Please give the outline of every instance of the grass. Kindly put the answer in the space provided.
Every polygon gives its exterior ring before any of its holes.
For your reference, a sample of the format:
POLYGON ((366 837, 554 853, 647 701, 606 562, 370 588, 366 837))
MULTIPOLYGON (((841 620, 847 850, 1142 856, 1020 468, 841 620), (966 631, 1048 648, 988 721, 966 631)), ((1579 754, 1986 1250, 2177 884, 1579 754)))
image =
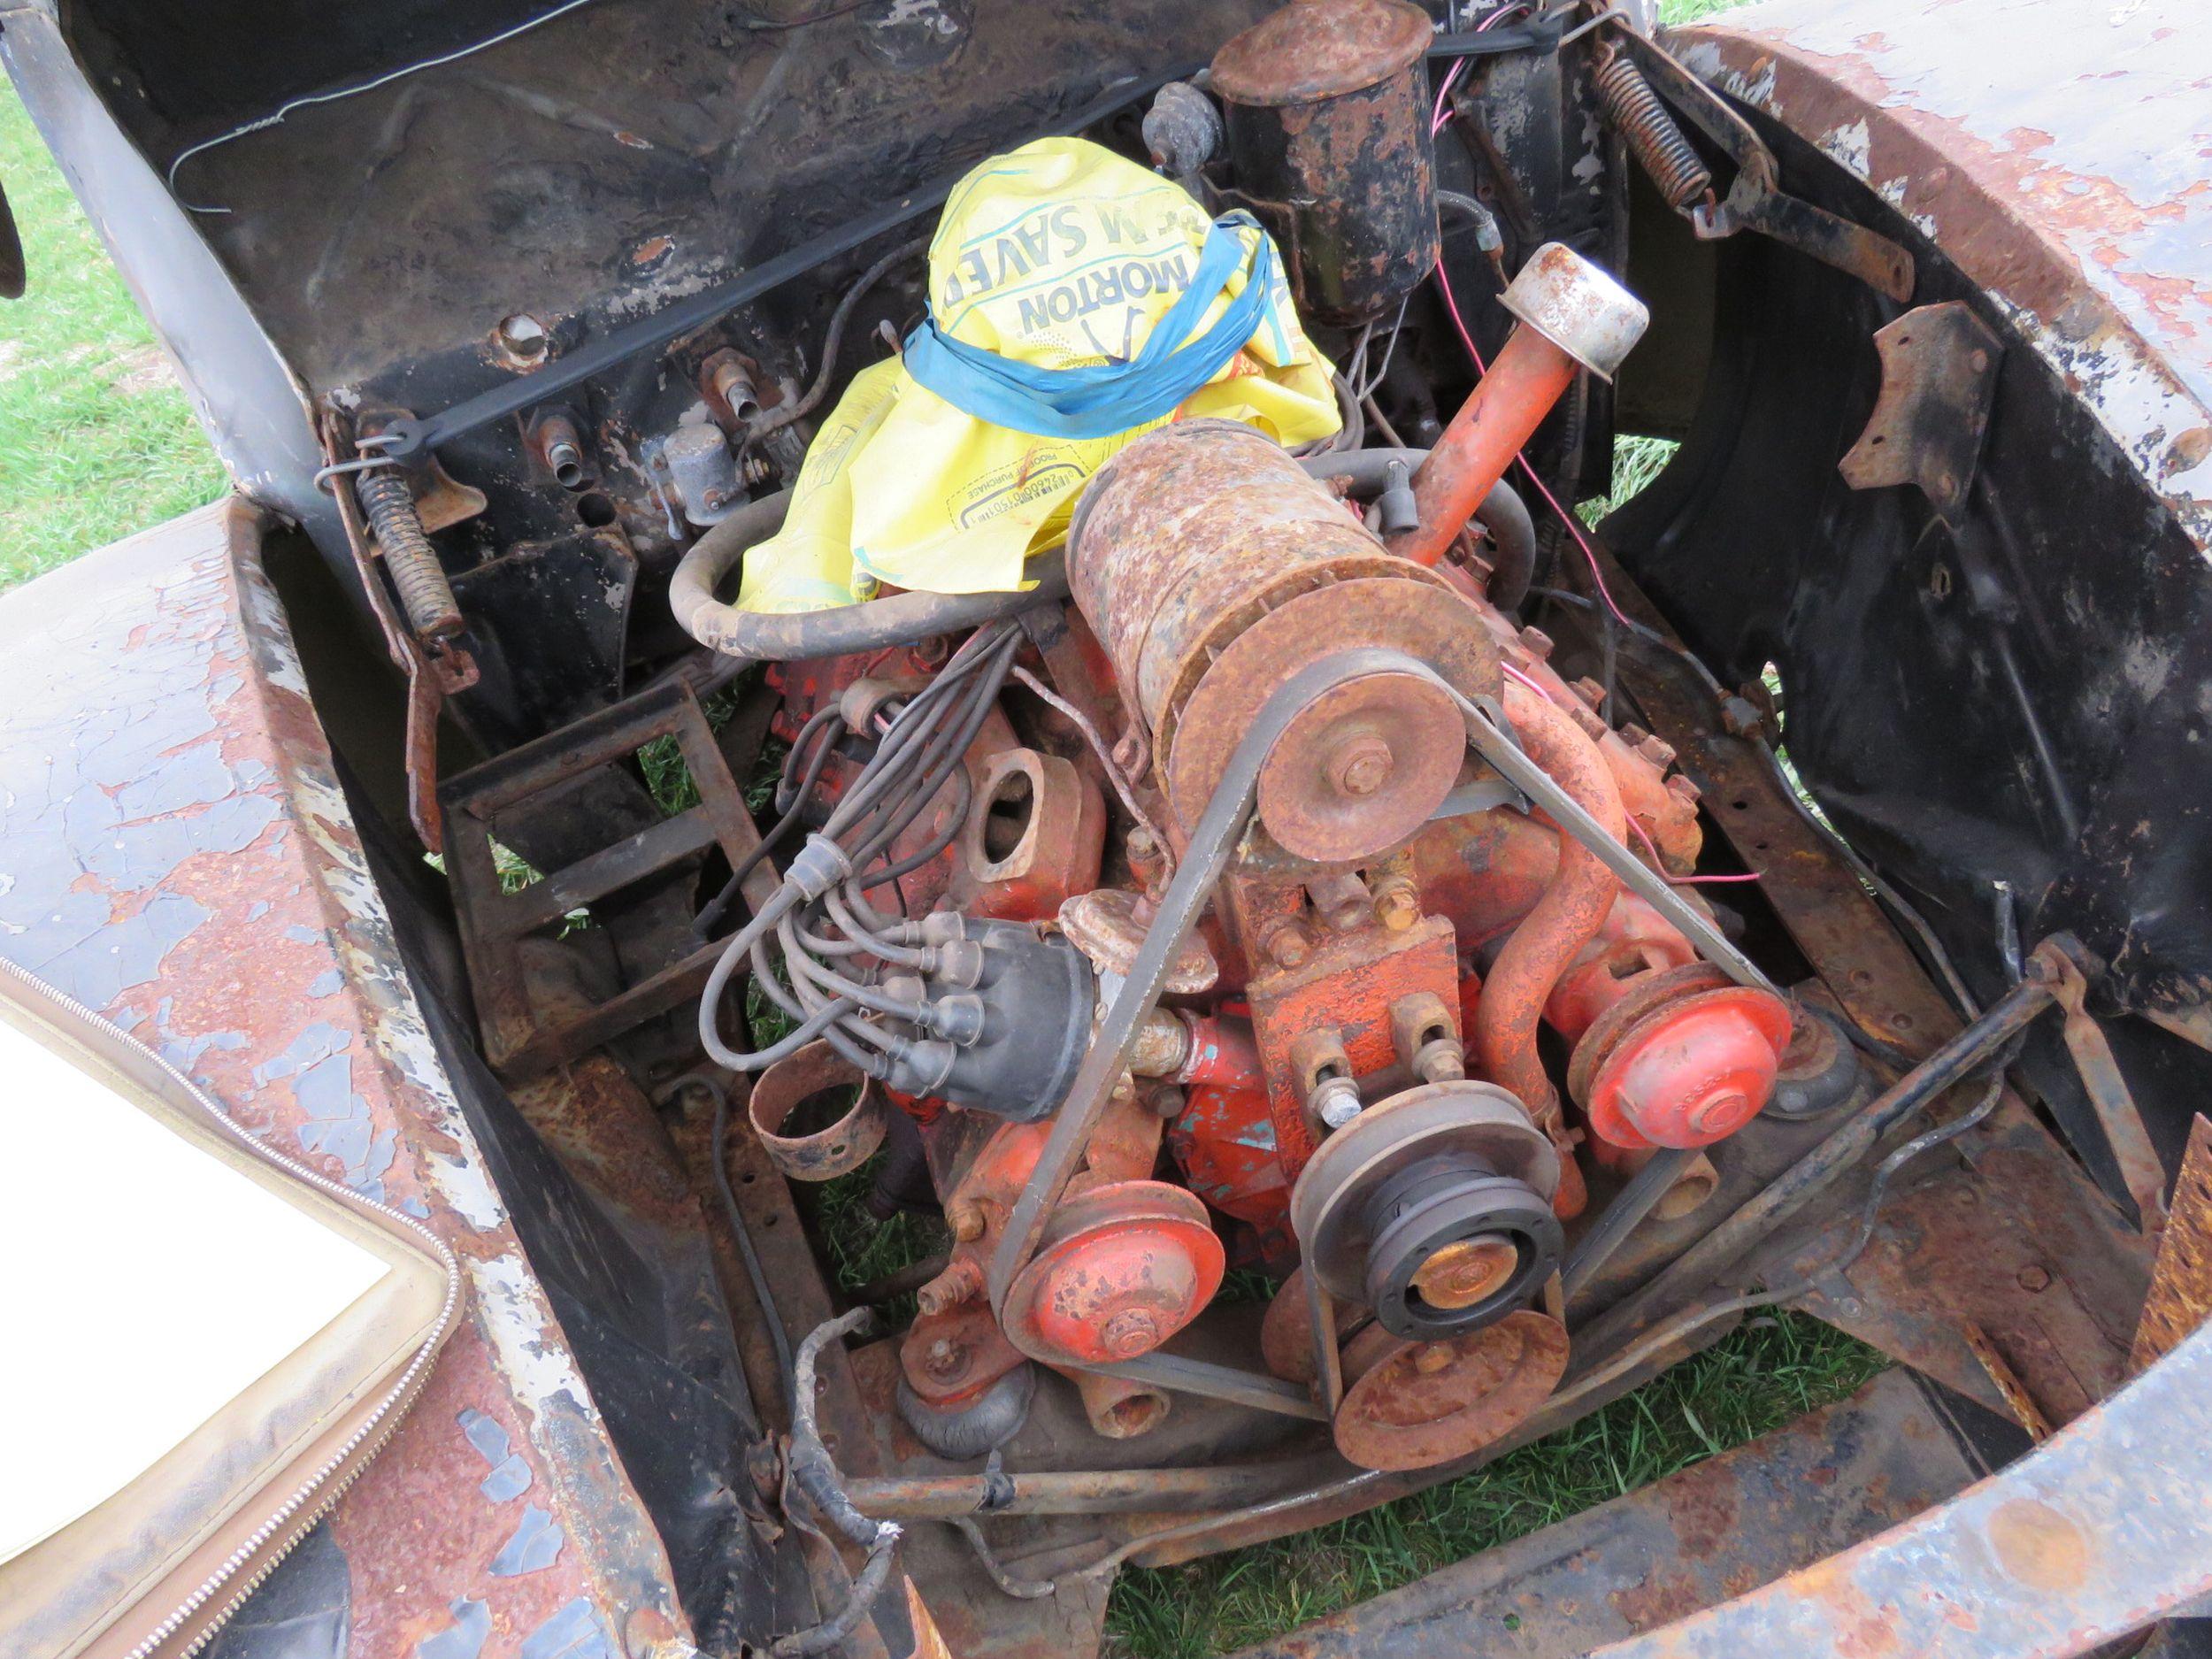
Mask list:
POLYGON ((11 87, 0 77, 0 170, 25 245, 30 286, 24 300, 0 303, 0 590, 99 547, 204 504, 223 494, 227 482, 153 337, 11 87))
MULTIPOLYGON (((1760 1319, 1606 1410, 1452 1485, 1299 1538, 1175 1569, 1127 1573, 1114 1593, 1108 1625, 1113 1647, 1142 1659, 1174 1659, 1231 1650, 1404 1583, 1443 1564, 1546 1525, 1778 1426, 1805 1409, 1844 1396, 1882 1366, 1875 1352, 1800 1315, 1760 1319)), ((30 296, 0 307, 0 589, 216 498, 227 481, 142 318, 12 90, 0 83, 0 167, 30 260, 30 296)), ((872 1167, 822 1190, 819 1216, 836 1277, 849 1287, 944 1246, 941 1228, 912 1216, 877 1224, 863 1208, 872 1167)), ((1593 520, 1650 480, 1673 446, 1630 437, 1620 443, 1610 498, 1585 508, 1593 520)), ((678 758, 665 745, 641 757, 649 784, 669 810, 689 805, 694 792, 678 758)), ((1665 19, 1677 23, 1731 8, 1733 0, 1666 0, 1665 19)), ((757 1000, 749 1006, 757 1042, 773 1040, 784 1022, 757 1000)), ((746 783, 752 805, 764 806, 780 751, 746 783)))
MULTIPOLYGON (((1451 1563, 1540 1529, 1778 1427, 1805 1411, 1842 1399, 1885 1368, 1882 1356, 1803 1315, 1762 1317, 1629 1396, 1458 1481, 1305 1534, 1178 1567, 1126 1571, 1116 1586, 1107 1616, 1110 1652, 1148 1659, 1195 1659, 1237 1649, 1399 1586, 1451 1563)), ((1468 1633, 1469 1652, 1481 1650, 1474 1632, 1468 1633)))

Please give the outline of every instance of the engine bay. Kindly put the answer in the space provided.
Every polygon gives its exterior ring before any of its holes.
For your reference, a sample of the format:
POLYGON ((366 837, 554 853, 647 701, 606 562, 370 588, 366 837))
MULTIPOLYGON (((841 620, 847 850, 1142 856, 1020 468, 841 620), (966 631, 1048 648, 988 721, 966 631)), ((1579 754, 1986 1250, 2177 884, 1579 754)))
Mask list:
MULTIPOLYGON (((570 67, 524 27, 474 64, 488 171, 430 177, 453 107, 344 115, 301 141, 418 188, 355 198, 257 155, 253 127, 142 134, 209 234, 312 395, 314 483, 289 504, 316 551, 274 571, 288 610, 344 614, 357 707, 317 690, 422 976, 452 1023, 487 1134, 532 1142, 501 1186, 593 1356, 585 1367, 706 1641, 817 1654, 911 1617, 887 1586, 902 1569, 958 1652, 1088 1651, 1112 1574, 1316 1525, 1452 1477, 1595 1409, 1766 1306, 1807 1306, 1980 1400, 2085 1407, 2123 1354, 2204 1064, 2193 830, 2155 763, 2198 720, 2111 690, 2124 618, 2198 616, 2172 561, 2073 605, 2089 650, 2044 639, 2062 578, 2028 558, 2078 521, 2165 523, 1937 249, 1809 147, 1710 90, 1636 8, 1358 0, 1073 10, 1047 27, 946 0, 833 42, 840 8, 680 51, 615 7, 613 160, 564 173, 519 132, 608 126, 544 90, 570 67), (1140 297, 1204 289, 1217 246, 1238 252, 1213 311, 1282 336, 1125 426, 1064 402, 949 487, 919 424, 884 440, 866 388, 896 377, 901 419, 975 376, 945 319, 997 294, 1100 381, 1197 356, 1122 349, 1140 297), (1947 1240, 1987 1271, 1917 1286, 1889 1209, 1938 1149, 2001 1134, 2018 1159, 1998 1218, 1947 1240), (977 182, 1043 154, 1194 213, 1188 260, 1094 254, 1118 234, 1048 190, 967 237, 977 182), (1989 1359, 1950 1325, 1982 1330, 2060 1215, 2077 1251, 2063 1340, 1989 1359), (1018 578, 926 583, 887 541, 891 497, 936 527, 916 546, 1018 578), (695 189, 691 124, 748 127, 747 165, 695 189), (1617 440, 1681 446, 1633 501, 1613 499, 1617 440), (916 1218, 924 1246, 860 1279, 844 1265, 916 1218), (912 129, 861 159, 875 107, 901 85, 912 129), (809 1615, 772 1564, 786 1521, 803 1533, 809 1615), (2131 818, 2172 856, 2115 857, 2131 818), (1851 1285, 1878 1261, 1896 1306, 1851 1285)), ((125 60, 131 7, 87 7, 87 61, 125 60)))

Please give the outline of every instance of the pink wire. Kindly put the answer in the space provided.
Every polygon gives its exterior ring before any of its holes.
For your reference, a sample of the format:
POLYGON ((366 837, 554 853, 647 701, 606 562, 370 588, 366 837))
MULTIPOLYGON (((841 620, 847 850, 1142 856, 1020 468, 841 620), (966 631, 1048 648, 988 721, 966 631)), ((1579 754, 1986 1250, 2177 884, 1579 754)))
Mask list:
MULTIPOLYGON (((1649 852, 1663 878, 1671 885, 1699 885, 1755 882, 1762 879, 1758 873, 1675 877, 1665 874, 1663 857, 1648 833, 1632 814, 1624 813, 1626 822, 1649 852)), ((1509 664, 1501 664, 1505 674, 1548 702, 1554 701, 1548 691, 1529 675, 1509 664)))
MULTIPOLYGON (((1561 504, 1522 453, 1515 457, 1523 472, 1573 537, 1588 563, 1593 580, 1609 611, 1624 626, 1634 626, 1615 602, 1603 578, 1596 555, 1574 516, 1561 504)), ((1440 258, 1435 273, 1440 293, 1454 326, 1479 377, 1488 371, 1459 309, 1443 263, 1440 258)), ((1432 111, 1432 138, 1440 134, 1450 119, 1446 99, 1469 60, 1463 58, 1456 61, 1440 87, 1432 111)), ((1484 32, 1525 7, 1511 7, 1496 12, 1477 27, 1477 33, 1484 32)))
POLYGON ((1740 874, 1712 874, 1699 876, 1676 877, 1664 874, 1663 862, 1657 848, 1641 825, 1632 815, 1626 815, 1629 824, 1659 865, 1663 878, 1671 885, 1700 885, 1755 882, 1763 879, 1759 872, 1740 874))
MULTIPOLYGON (((1587 559, 1594 582, 1613 616, 1625 626, 1632 626, 1615 603, 1604 581, 1596 555, 1572 514, 1563 509, 1523 454, 1515 458, 1548 506, 1559 517, 1587 559)), ((1663 856, 1647 832, 1632 814, 1624 814, 1626 821, 1650 853, 1664 880, 1676 886, 1755 882, 1762 879, 1758 873, 1676 877, 1664 875, 1663 856)), ((1443 264, 1440 261, 1435 273, 1442 297, 1463 344, 1480 376, 1487 368, 1457 307, 1443 264)), ((1463 58, 1455 62, 1440 86, 1432 112, 1432 138, 1440 134, 1448 121, 1447 97, 1469 61, 1463 58)), ((1508 664, 1502 664, 1506 674, 1548 702, 1550 694, 1530 676, 1508 664)), ((1496 11, 1477 27, 1477 34, 1486 30, 1526 7, 1513 6, 1496 11)))

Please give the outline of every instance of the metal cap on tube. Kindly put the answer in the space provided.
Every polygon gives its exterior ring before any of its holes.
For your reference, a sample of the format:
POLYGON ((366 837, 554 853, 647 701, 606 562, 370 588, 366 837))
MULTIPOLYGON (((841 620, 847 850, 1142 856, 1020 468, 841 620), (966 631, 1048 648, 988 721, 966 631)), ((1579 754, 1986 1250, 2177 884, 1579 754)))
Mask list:
POLYGON ((1543 244, 1528 258, 1501 299, 1507 311, 1601 380, 1609 381, 1648 326, 1649 310, 1603 270, 1560 242, 1543 244))

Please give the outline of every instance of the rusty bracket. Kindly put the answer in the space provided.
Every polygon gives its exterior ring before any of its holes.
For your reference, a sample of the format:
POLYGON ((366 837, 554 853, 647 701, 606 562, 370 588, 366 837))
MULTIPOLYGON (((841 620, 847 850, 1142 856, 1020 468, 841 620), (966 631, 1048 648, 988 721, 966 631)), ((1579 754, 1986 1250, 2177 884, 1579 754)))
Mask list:
POLYGON ((2103 970, 2081 946, 2069 936, 2058 935, 2036 948, 2030 962, 2047 966, 2053 995, 2063 1011, 2063 1038, 2137 1210, 2144 1236, 2156 1240, 2167 1224, 2163 1168, 2145 1128, 2141 1115, 2100 1024, 2085 1007, 2089 979, 2103 970))
MULTIPOLYGON (((717 939, 603 1002, 556 1013, 541 1009, 530 994, 521 947, 526 937, 559 927, 572 912, 718 845, 733 867, 741 866, 758 844, 758 833, 689 685, 672 680, 503 754, 448 781, 441 793, 449 840, 449 876, 488 1064, 504 1079, 517 1082, 574 1058, 699 994, 724 944, 717 939), (631 764, 638 749, 661 737, 673 738, 701 797, 699 803, 515 891, 504 891, 492 850, 499 818, 598 768, 631 764)), ((746 878, 744 898, 757 911, 774 895, 780 879, 764 859, 746 878)))
POLYGON ((2155 1263, 2153 1278, 2129 1356, 2129 1371, 2139 1373, 2177 1347, 2212 1311, 2212 1121, 2200 1114, 2195 1117, 2175 1187, 2171 1210, 2155 1263))
POLYGON ((1978 463, 2003 351, 2001 342, 1962 300, 1916 308, 1875 333, 1873 339, 1881 360, 1882 381, 1875 408, 1857 441, 1838 465, 1842 477, 1855 491, 1915 483, 1943 518, 1957 529, 1978 463))
POLYGON ((1779 166, 1772 152, 1742 116, 1653 39, 1624 27, 1612 34, 1663 97, 1697 127, 1735 163, 1737 173, 1726 196, 1717 204, 1697 203, 1686 213, 1700 240, 1718 240, 1748 228, 1856 277, 1899 303, 1909 303, 1916 278, 1912 254, 1888 238, 1786 193, 1779 188, 1779 166))

